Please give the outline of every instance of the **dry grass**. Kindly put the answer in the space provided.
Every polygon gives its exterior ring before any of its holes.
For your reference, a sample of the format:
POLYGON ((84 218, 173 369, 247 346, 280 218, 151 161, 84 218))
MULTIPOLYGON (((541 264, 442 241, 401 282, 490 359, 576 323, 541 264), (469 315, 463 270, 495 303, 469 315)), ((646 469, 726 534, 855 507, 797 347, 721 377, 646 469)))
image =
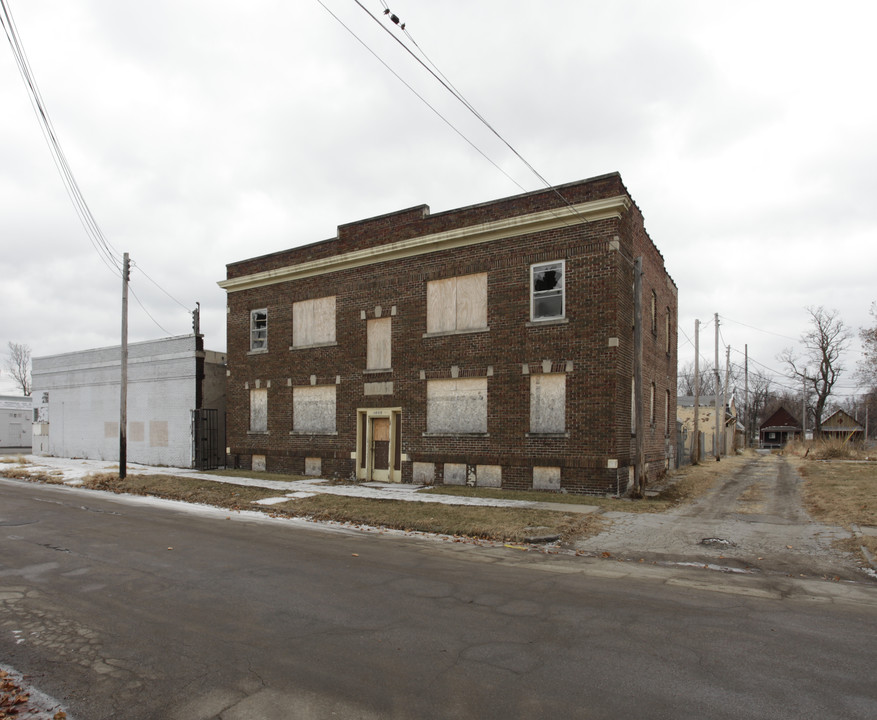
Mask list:
POLYGON ((25 456, 21 455, 15 456, 0 456, 0 464, 11 464, 26 465, 30 463, 30 462, 25 456))
POLYGON ((877 452, 872 448, 868 448, 860 444, 846 442, 837 438, 810 440, 805 441, 797 440, 788 443, 782 450, 782 454, 821 460, 863 460, 877 461, 877 452))
POLYGON ((877 464, 807 461, 798 468, 805 481, 803 494, 805 506, 810 514, 819 521, 849 528, 852 523, 868 526, 877 526, 877 464))
POLYGON ((279 495, 277 490, 224 483, 201 479, 168 475, 130 475, 123 480, 111 472, 86 476, 83 486, 88 488, 201 503, 232 510, 247 509, 261 511, 274 516, 302 517, 405 530, 518 542, 523 542, 532 537, 557 535, 564 539, 580 538, 597 533, 602 526, 600 519, 587 515, 539 510, 444 505, 394 500, 378 500, 330 495, 322 495, 297 499, 269 506, 253 505, 256 500, 279 495))

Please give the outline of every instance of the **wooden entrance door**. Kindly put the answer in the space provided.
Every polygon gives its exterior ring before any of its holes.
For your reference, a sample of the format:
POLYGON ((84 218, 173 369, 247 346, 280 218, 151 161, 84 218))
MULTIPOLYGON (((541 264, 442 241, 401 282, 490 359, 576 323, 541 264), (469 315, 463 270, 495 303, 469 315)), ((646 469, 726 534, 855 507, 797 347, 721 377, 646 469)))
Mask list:
POLYGON ((372 480, 385 482, 389 480, 390 436, 390 417, 375 417, 370 419, 371 425, 371 436, 372 440, 371 447, 372 470, 371 475, 372 480))

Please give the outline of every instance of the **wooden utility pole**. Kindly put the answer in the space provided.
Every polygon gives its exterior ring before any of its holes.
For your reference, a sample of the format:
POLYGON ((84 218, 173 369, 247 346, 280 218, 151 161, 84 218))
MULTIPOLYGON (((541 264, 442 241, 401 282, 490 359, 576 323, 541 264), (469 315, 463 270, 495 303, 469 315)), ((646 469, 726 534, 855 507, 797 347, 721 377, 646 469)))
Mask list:
MULTIPOLYGON (((720 461, 721 457, 720 432, 721 422, 719 404, 719 396, 721 385, 719 366, 719 322, 718 313, 714 313, 715 331, 715 355, 714 364, 715 386, 714 406, 715 410, 715 432, 714 443, 715 457, 716 461, 720 461)), ((722 409, 722 415, 724 414, 722 409)))
POLYGON ((635 410, 635 446, 634 469, 634 490, 633 495, 640 498, 644 496, 645 480, 644 445, 643 380, 643 354, 642 321, 643 310, 642 305, 642 256, 638 256, 634 264, 634 398, 635 410))
POLYGON ((803 443, 806 439, 806 432, 807 410, 806 402, 807 400, 807 386, 806 367, 802 374, 802 435, 801 439, 803 443))
POLYGON ((119 476, 122 480, 126 477, 127 449, 127 374, 128 352, 127 342, 128 328, 128 301, 129 263, 129 254, 125 251, 123 258, 122 278, 123 282, 122 289, 121 349, 121 355, 120 359, 121 371, 119 441, 119 476))
POLYGON ((748 391, 748 344, 744 344, 744 376, 745 380, 744 401, 744 417, 745 439, 745 446, 747 449, 750 445, 749 414, 748 391))
POLYGON ((700 386, 699 365, 699 330, 700 322, 697 318, 695 321, 694 340, 695 353, 694 368, 694 414, 693 437, 691 451, 691 462, 695 465, 699 463, 700 459, 700 442, 699 419, 700 386))
POLYGON ((728 398, 727 396, 729 383, 730 361, 730 346, 726 346, 726 357, 725 380, 722 396, 722 448, 724 456, 728 454, 727 439, 727 430, 725 410, 728 406, 728 398))

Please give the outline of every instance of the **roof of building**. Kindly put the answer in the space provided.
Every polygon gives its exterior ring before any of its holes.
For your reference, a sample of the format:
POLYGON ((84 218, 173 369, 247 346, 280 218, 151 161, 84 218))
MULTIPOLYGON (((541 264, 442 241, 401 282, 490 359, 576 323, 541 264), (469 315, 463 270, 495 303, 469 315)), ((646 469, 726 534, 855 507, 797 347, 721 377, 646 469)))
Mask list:
POLYGON ((864 427, 851 416, 843 410, 838 410, 822 422, 822 432, 835 430, 851 432, 860 431, 864 431, 864 427))
POLYGON ((33 406, 33 399, 29 396, 0 396, 0 408, 4 409, 21 410, 30 410, 33 406))

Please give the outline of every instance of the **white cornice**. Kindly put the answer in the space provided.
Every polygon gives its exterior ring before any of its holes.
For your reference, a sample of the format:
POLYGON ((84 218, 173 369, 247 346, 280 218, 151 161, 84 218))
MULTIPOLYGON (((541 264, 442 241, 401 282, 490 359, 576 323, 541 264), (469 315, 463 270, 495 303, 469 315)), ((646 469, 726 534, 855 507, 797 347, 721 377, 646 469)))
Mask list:
POLYGON ((455 229, 361 249, 342 254, 220 281, 218 285, 229 292, 239 291, 413 256, 472 245, 599 220, 618 218, 629 209, 632 201, 625 195, 613 197, 455 229))

